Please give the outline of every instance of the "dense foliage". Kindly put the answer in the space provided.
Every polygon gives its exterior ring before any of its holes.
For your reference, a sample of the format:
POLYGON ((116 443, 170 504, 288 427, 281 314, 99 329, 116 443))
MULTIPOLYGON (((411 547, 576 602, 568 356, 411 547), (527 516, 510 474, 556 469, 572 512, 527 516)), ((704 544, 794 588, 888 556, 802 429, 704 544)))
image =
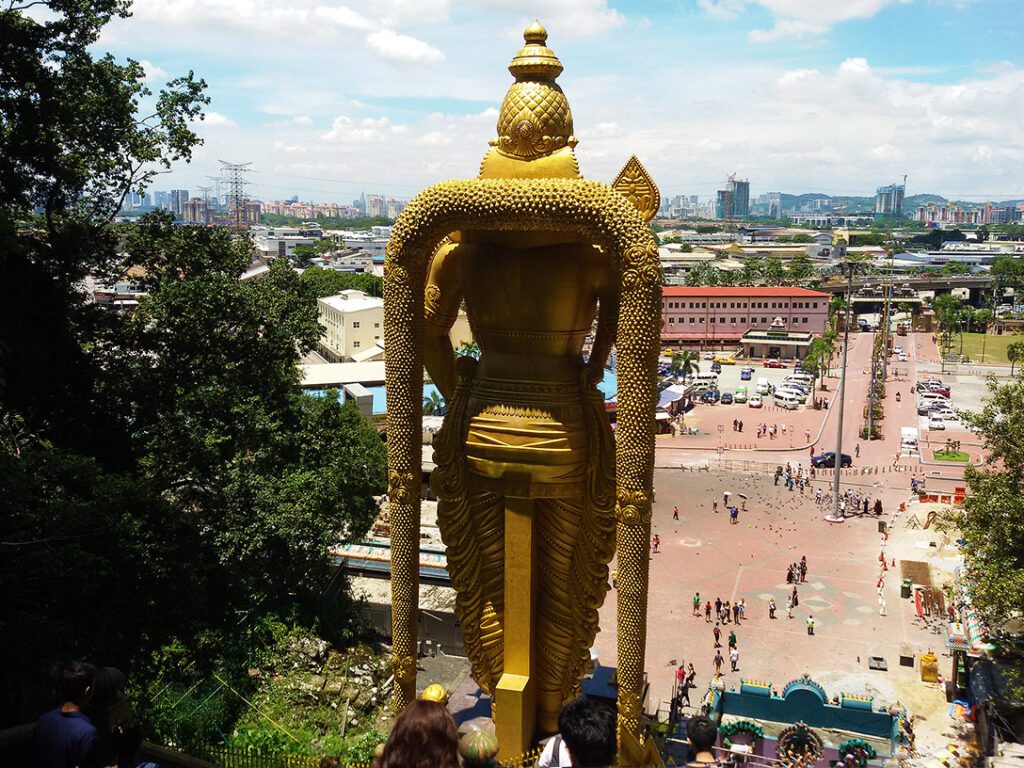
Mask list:
POLYGON ((318 267, 311 267, 303 271, 300 281, 306 290, 312 293, 316 298, 335 295, 344 290, 354 289, 379 298, 383 295, 383 283, 381 278, 371 274, 363 273, 352 273, 318 267))
POLYGON ((962 550, 972 581, 974 603, 988 625, 997 630, 1010 620, 1024 616, 1024 515, 1024 448, 1019 440, 1024 431, 1024 379, 1018 377, 1002 385, 993 378, 989 382, 989 394, 980 413, 966 413, 964 418, 984 436, 986 448, 990 454, 984 467, 967 466, 965 476, 970 490, 963 509, 950 511, 949 520, 959 531, 964 543, 962 550))
MULTIPOLYGON (((191 678, 221 676, 237 691, 250 684, 244 671, 258 656, 274 621, 315 628, 331 639, 345 639, 352 616, 341 588, 325 606, 330 544, 364 534, 376 510, 374 496, 384 489, 384 445, 352 406, 303 395, 298 388, 297 358, 318 337, 314 291, 283 262, 274 263, 266 279, 242 283, 237 277, 249 264, 250 245, 223 230, 177 226, 158 213, 126 226, 109 223, 129 190, 143 188, 160 168, 187 158, 199 139, 189 126, 201 116, 203 83, 190 76, 173 80, 153 99, 144 86, 141 65, 94 57, 90 50, 110 17, 127 14, 127 2, 50 0, 40 23, 16 8, 0 11, 0 374, 0 484, 4 532, 0 547, 0 726, 24 722, 48 703, 50 671, 71 657, 120 666, 128 671, 142 711, 156 712, 162 691, 186 691, 191 678), (116 314, 90 303, 83 278, 107 280, 131 268, 149 291, 134 314, 116 314)), ((207 738, 227 726, 239 699, 209 699, 210 722, 189 727, 207 738)))

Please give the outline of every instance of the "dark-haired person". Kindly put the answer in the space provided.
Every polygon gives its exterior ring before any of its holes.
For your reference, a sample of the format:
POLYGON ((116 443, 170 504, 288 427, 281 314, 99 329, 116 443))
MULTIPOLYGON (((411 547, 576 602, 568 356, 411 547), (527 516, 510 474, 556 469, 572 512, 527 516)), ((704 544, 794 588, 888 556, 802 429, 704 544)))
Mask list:
POLYGON ((721 765, 720 761, 714 755, 713 748, 718 736, 717 726, 709 719, 703 716, 693 716, 687 722, 687 738, 693 754, 692 760, 687 764, 688 768, 699 768, 710 765, 714 766, 721 765))
POLYGON ((61 706, 42 715, 35 724, 33 735, 34 764, 36 768, 95 768, 97 759, 98 732, 91 720, 82 710, 89 702, 93 694, 96 671, 94 665, 73 661, 65 668, 62 678, 62 692, 63 702, 61 706))
POLYGON ((613 708, 601 702, 590 700, 581 696, 565 704, 561 710, 558 719, 559 733, 547 745, 538 762, 541 768, 594 768, 609 766, 615 762, 616 752, 616 714, 613 708))
POLYGON ((445 706, 437 702, 419 699, 409 704, 398 717, 384 746, 380 768, 458 768, 458 733, 453 718, 445 706))

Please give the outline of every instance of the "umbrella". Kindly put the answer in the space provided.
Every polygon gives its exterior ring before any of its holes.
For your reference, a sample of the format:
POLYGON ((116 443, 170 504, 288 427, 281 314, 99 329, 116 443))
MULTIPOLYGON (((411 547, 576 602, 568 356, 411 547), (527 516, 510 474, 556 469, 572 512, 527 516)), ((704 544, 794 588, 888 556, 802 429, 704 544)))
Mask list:
POLYGON ((732 495, 732 492, 730 491, 725 491, 722 495, 727 497, 732 495))
POLYGON ((748 496, 742 493, 738 493, 739 497, 744 500, 748 500, 748 496))

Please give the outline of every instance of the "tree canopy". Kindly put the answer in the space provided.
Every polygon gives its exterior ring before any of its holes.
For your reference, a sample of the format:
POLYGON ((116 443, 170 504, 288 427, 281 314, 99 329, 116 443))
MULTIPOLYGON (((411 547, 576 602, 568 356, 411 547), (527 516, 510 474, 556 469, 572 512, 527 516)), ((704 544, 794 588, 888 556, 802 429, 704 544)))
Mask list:
MULTIPOLYGON (((127 192, 144 188, 160 170, 187 159, 199 140, 192 128, 206 102, 202 82, 190 74, 173 80, 155 97, 144 85, 142 66, 91 53, 105 23, 129 12, 128 2, 50 0, 44 22, 33 21, 16 5, 0 12, 0 366, 0 498, 4 499, 4 541, 0 543, 0 725, 24 722, 41 711, 49 669, 75 656, 137 672, 167 658, 222 659, 232 643, 259 642, 258 635, 237 628, 273 615, 312 625, 323 620, 321 594, 327 579, 332 544, 361 536, 369 526, 384 488, 384 444, 352 405, 342 405, 334 393, 314 398, 298 390, 297 355, 319 337, 313 278, 303 282, 285 261, 274 262, 266 279, 242 282, 238 276, 250 263, 250 243, 223 229, 175 226, 166 215, 152 214, 131 225, 111 223, 127 192), (134 313, 117 314, 91 303, 82 278, 105 282, 130 270, 147 292, 134 313)), ((139 674, 137 685, 165 679, 139 674)))

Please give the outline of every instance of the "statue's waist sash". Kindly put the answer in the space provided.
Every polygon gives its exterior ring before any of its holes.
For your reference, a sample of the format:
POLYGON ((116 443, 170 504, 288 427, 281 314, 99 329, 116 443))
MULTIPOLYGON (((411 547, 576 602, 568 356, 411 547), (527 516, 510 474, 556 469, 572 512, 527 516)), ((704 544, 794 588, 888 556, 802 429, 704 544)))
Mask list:
POLYGON ((510 492, 509 483, 520 485, 528 483, 530 496, 563 497, 581 495, 585 488, 592 417, 588 419, 588 409, 593 409, 592 398, 583 394, 580 383, 516 382, 479 379, 473 381, 466 408, 466 460, 472 486, 510 492))

